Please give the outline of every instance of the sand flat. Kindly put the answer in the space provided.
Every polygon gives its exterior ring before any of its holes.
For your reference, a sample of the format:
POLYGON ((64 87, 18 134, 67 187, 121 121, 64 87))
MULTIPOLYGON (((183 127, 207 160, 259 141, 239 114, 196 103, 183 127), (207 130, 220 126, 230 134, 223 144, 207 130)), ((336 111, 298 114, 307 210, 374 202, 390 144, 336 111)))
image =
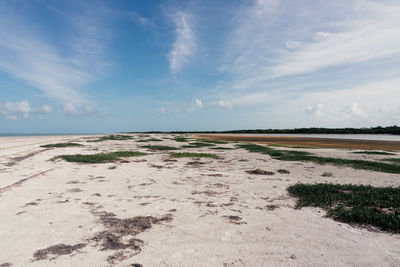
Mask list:
MULTIPOLYGON (((325 217, 323 210, 312 208, 295 209, 295 199, 290 197, 285 190, 288 186, 299 182, 310 183, 370 184, 376 186, 400 186, 400 175, 314 164, 310 162, 294 162, 274 160, 267 155, 250 153, 243 149, 223 150, 214 150, 210 148, 188 148, 180 151, 211 153, 219 155, 219 159, 192 159, 184 158, 172 159, 167 151, 152 151, 138 147, 143 144, 178 146, 187 144, 172 140, 170 135, 151 135, 164 140, 160 142, 139 143, 135 140, 147 138, 131 135, 136 139, 119 141, 87 142, 87 137, 80 136, 12 138, 0 138, 0 226, 0 264, 9 263, 13 266, 128 266, 137 263, 147 266, 393 266, 400 265, 400 236, 362 227, 341 223, 325 217), (119 162, 96 164, 71 163, 61 160, 49 161, 52 157, 63 154, 90 154, 119 150, 131 150, 149 152, 148 156, 127 158, 119 162), (57 142, 79 142, 85 146, 79 147, 44 149, 40 145, 57 142), (245 171, 259 169, 276 173, 273 175, 251 175, 245 171), (132 229, 123 227, 131 219, 138 224, 132 229), (332 172, 332 177, 320 176, 325 172, 332 172), (279 169, 286 169, 289 173, 277 173, 279 169), (37 252, 42 250, 45 257, 39 257, 37 252), (188 164, 194 161, 198 164, 188 164)), ((352 154, 350 150, 325 149, 311 149, 314 154, 337 157, 376 160, 382 156, 352 154)), ((222 145, 234 148, 233 144, 222 145)))

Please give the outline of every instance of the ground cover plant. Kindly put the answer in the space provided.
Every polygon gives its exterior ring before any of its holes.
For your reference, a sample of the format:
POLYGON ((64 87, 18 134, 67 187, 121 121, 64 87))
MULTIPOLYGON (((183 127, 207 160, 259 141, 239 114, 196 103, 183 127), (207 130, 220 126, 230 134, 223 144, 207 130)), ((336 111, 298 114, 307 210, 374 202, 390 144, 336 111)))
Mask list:
POLYGON ((227 144, 228 142, 216 140, 200 139, 196 139, 200 142, 202 142, 216 144, 227 144))
POLYGON ((179 148, 170 146, 154 145, 143 145, 145 146, 140 146, 141 148, 145 148, 153 150, 162 150, 160 151, 169 150, 177 150, 181 148, 179 148))
POLYGON ((52 159, 56 159, 60 158, 70 162, 94 163, 100 163, 111 162, 119 160, 122 158, 127 157, 134 157, 147 155, 147 153, 132 151, 116 151, 118 152, 102 153, 85 155, 81 154, 69 155, 64 155, 58 156, 52 159))
POLYGON ((236 147, 244 148, 250 152, 255 152, 269 155, 275 159, 289 161, 307 161, 314 162, 320 164, 330 164, 338 166, 351 167, 357 169, 362 169, 382 172, 389 173, 400 173, 400 165, 373 161, 359 160, 354 160, 337 158, 323 157, 316 156, 308 152, 302 151, 280 150, 275 150, 269 147, 259 145, 255 144, 240 144, 236 147))
POLYGON ((104 136, 94 140, 90 140, 87 142, 100 142, 110 140, 126 140, 133 139, 133 137, 132 136, 124 135, 107 135, 109 136, 104 136))
POLYGON ((396 164, 400 164, 400 158, 386 158, 381 160, 386 161, 392 162, 396 164))
POLYGON ((216 145, 214 144, 207 143, 201 142, 192 142, 194 143, 189 143, 189 145, 184 145, 181 147, 186 148, 194 148, 207 147, 211 147, 216 145))
POLYGON ((355 151, 357 152, 353 152, 351 153, 360 154, 365 154, 380 155, 396 155, 396 154, 388 152, 380 151, 355 151))
POLYGON ((376 187, 360 185, 319 184, 296 184, 288 188, 288 192, 293 196, 298 198, 297 204, 297 208, 308 206, 319 207, 327 211, 327 216, 346 223, 350 223, 367 224, 381 228, 383 230, 398 233, 400 232, 400 188, 384 187, 376 187))
POLYGON ((191 158, 203 158, 201 157, 208 158, 213 158, 215 159, 219 157, 215 154, 205 153, 195 153, 183 152, 181 153, 173 153, 169 154, 173 157, 178 158, 188 157, 191 158))
POLYGON ((47 148, 56 148, 71 147, 82 146, 81 144, 75 143, 58 143, 54 144, 50 144, 40 146, 42 147, 47 148))
POLYGON ((173 139, 177 142, 188 142, 189 141, 186 137, 180 136, 176 137, 173 139))
POLYGON ((218 150, 232 150, 235 148, 227 147, 211 147, 211 149, 218 150))
POLYGON ((147 139, 142 139, 135 141, 138 142, 157 142, 162 141, 162 139, 154 138, 151 138, 147 139))

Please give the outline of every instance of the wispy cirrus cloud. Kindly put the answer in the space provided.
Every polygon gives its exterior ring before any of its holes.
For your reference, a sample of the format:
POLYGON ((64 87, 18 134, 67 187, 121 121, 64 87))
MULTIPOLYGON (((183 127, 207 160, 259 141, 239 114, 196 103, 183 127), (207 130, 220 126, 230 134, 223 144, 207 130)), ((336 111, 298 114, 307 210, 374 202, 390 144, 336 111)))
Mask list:
POLYGON ((373 1, 367 0, 337 1, 328 2, 324 1, 311 4, 305 0, 299 1, 294 4, 296 8, 291 8, 293 1, 283 0, 257 0, 237 11, 237 16, 233 21, 233 30, 227 43, 225 58, 220 70, 233 76, 232 82, 228 83, 232 89, 264 88, 273 78, 318 72, 333 67, 341 67, 363 63, 373 64, 382 60, 396 58, 400 60, 400 3, 396 1, 373 1), (346 9, 341 7, 345 4, 346 9))
MULTIPOLYGON (((24 13, 18 12, 11 7, 0 3, 0 70, 10 74, 26 84, 42 91, 46 96, 64 103, 68 102, 78 106, 90 105, 91 100, 84 92, 82 88, 102 76, 110 65, 109 61, 105 56, 105 50, 109 42, 110 36, 106 26, 99 19, 108 11, 105 7, 100 5, 89 8, 80 2, 72 2, 75 6, 67 8, 62 7, 68 2, 57 2, 52 6, 46 6, 48 12, 52 13, 65 28, 59 35, 60 40, 56 40, 43 31, 24 17, 24 13)), ((33 6, 29 6, 24 12, 29 12, 33 6)))
POLYGON ((186 12, 179 11, 171 15, 171 20, 172 19, 175 25, 176 31, 176 38, 171 50, 167 57, 169 62, 170 70, 174 75, 180 72, 185 64, 187 64, 190 59, 193 55, 196 47, 195 36, 192 28, 191 21, 191 15, 186 12))

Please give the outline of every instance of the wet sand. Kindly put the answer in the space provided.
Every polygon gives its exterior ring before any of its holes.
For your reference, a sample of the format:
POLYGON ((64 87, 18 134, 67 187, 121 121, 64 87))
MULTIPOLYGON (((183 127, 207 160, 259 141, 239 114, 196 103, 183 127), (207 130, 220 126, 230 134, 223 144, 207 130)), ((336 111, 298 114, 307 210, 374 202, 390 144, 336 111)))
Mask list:
POLYGON ((322 138, 308 137, 300 137, 278 136, 267 136, 245 135, 216 135, 209 134, 205 135, 198 135, 199 138, 228 141, 245 142, 251 142, 292 146, 301 146, 313 148, 330 148, 349 149, 372 150, 400 151, 400 142, 398 141, 365 140, 349 139, 322 138))
MULTIPOLYGON (((219 158, 171 158, 168 151, 152 151, 139 146, 146 145, 163 145, 180 147, 188 143, 173 141, 173 135, 151 135, 164 141, 157 142, 136 142, 148 138, 140 135, 132 135, 134 139, 93 143, 87 141, 96 137, 85 136, 0 138, 0 266, 141 266, 223 266, 400 266, 400 236, 368 227, 345 224, 326 217, 323 210, 311 207, 299 209, 295 208, 296 199, 288 195, 286 187, 298 183, 318 183, 363 184, 377 186, 400 186, 400 175, 304 162, 279 161, 263 155, 236 148, 233 143, 217 145, 232 150, 215 150, 211 147, 193 148, 181 148, 178 152, 216 153, 219 158), (66 154, 89 154, 122 150, 133 150, 149 153, 145 156, 126 158, 115 162, 95 164, 72 163, 61 160, 49 161, 56 156, 66 154), (43 148, 39 146, 58 142, 78 142, 84 146, 63 148, 43 148), (322 176, 324 172, 332 173, 331 177, 322 176)), ((378 160, 388 156, 353 154, 351 150, 323 149, 299 149, 323 156, 356 159, 378 160)))

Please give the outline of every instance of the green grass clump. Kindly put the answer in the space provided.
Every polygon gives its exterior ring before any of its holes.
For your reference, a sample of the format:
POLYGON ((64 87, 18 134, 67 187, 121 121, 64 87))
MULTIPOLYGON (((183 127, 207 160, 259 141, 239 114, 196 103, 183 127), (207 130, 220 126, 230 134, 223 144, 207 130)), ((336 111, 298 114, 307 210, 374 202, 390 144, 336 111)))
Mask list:
POLYGON ((178 158, 188 157, 191 158, 203 158, 201 157, 208 158, 212 158, 216 159, 219 157, 215 154, 203 153, 194 153, 185 152, 181 153, 173 153, 169 154, 173 157, 178 158))
POLYGON ((400 188, 384 187, 376 187, 360 185, 360 186, 353 185, 317 184, 312 185, 308 184, 296 184, 288 188, 288 192, 293 196, 298 198, 297 207, 300 208, 306 206, 320 207, 327 211, 327 216, 346 223, 352 223, 367 224, 375 226, 387 231, 400 233, 400 188))
POLYGON ((213 147, 210 149, 219 150, 232 150, 235 148, 227 147, 213 147))
POLYGON ((400 158, 386 158, 381 160, 386 161, 392 162, 396 164, 400 164, 400 158))
POLYGON ((188 142, 188 139, 187 138, 182 136, 177 136, 179 137, 175 137, 174 140, 177 142, 188 142))
POLYGON ((353 152, 351 153, 360 154, 365 154, 380 155, 395 155, 394 153, 379 151, 355 151, 357 152, 353 152))
POLYGON ((138 142, 158 142, 163 140, 161 139, 154 138, 151 138, 147 139, 142 139, 135 141, 138 142))
POLYGON ((58 148, 71 147, 82 146, 81 144, 75 143, 58 143, 54 144, 50 144, 40 146, 42 147, 47 148, 58 148))
POLYGON ((156 145, 146 145, 144 146, 140 146, 141 148, 145 148, 153 150, 162 150, 160 151, 169 150, 176 150, 180 149, 180 148, 168 146, 156 145))
POLYGON ((119 152, 102 153, 86 155, 79 154, 71 155, 62 155, 55 158, 53 159, 61 158, 67 161, 72 162, 93 163, 101 163, 110 162, 114 161, 119 160, 124 157, 132 157, 148 155, 145 153, 133 151, 117 151, 119 152))
POLYGON ((228 142, 216 140, 200 139, 198 139, 198 141, 207 143, 218 144, 227 144, 228 142))
POLYGON ((360 169, 376 171, 388 173, 400 173, 400 166, 396 164, 392 164, 373 161, 357 160, 343 159, 339 158, 319 157, 307 152, 301 151, 273 150, 275 149, 264 146, 253 144, 239 144, 238 147, 246 149, 250 152, 256 152, 269 155, 275 159, 289 161, 307 161, 314 162, 320 164, 331 164, 337 166, 351 167, 356 169, 360 169))
POLYGON ((107 135, 109 136, 104 136, 94 140, 90 140, 87 142, 100 142, 110 140, 126 140, 133 139, 133 137, 132 136, 124 135, 107 135))
POLYGON ((207 147, 211 147, 216 145, 214 144, 199 142, 192 142, 194 143, 189 143, 189 145, 185 145, 181 147, 186 148, 194 148, 207 147))

